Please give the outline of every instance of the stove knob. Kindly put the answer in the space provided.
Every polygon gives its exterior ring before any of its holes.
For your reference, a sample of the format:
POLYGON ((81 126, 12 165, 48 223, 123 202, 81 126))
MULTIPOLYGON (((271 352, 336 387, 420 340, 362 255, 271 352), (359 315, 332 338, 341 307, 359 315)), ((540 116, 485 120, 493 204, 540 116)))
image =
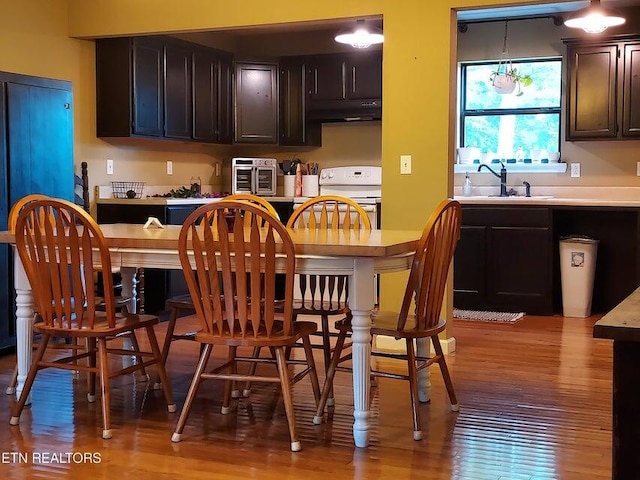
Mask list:
POLYGON ((325 179, 327 177, 327 173, 326 171, 322 171, 320 177, 320 178, 325 179))
POLYGON ((328 175, 329 178, 333 178, 334 176, 334 174, 331 170, 328 175))

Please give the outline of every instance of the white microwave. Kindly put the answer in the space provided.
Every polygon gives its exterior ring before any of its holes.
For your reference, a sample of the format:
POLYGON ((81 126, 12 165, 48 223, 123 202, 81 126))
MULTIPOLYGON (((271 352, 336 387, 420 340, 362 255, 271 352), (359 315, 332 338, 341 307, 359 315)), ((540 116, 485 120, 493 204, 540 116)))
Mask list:
POLYGON ((273 196, 276 194, 277 176, 277 163, 276 159, 264 158, 232 158, 232 194, 247 193, 262 196, 273 196))

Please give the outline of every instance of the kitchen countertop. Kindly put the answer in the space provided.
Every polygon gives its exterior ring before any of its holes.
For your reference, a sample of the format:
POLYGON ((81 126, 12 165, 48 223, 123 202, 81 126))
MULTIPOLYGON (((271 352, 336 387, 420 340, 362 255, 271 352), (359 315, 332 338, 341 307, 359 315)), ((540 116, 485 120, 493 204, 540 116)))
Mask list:
POLYGON ((523 187, 516 187, 517 196, 499 197, 497 187, 480 186, 472 188, 474 195, 469 197, 462 196, 462 187, 454 187, 454 199, 465 205, 507 205, 511 206, 520 205, 565 206, 608 207, 621 207, 640 208, 640 187, 548 187, 531 185, 532 197, 525 197, 523 187))
MULTIPOLYGON (((139 205, 143 204, 148 205, 183 205, 204 204, 221 200, 225 197, 211 198, 184 198, 162 197, 145 197, 137 199, 124 199, 111 197, 109 198, 99 198, 95 200, 99 204, 118 204, 139 205)), ((281 196, 274 196, 272 197, 264 197, 266 200, 274 202, 292 202, 295 197, 281 196)))
MULTIPOLYGON (((456 195, 452 198, 464 205, 489 205, 493 206, 504 205, 512 206, 518 205, 565 206, 617 207, 623 207, 640 208, 640 198, 634 199, 579 198, 559 197, 538 195, 530 197, 519 196, 501 197, 479 195, 467 197, 456 195)), ((199 205, 221 200, 223 198, 183 198, 161 197, 146 197, 138 199, 99 198, 95 201, 99 204, 148 205, 199 205)), ((296 197, 283 196, 263 197, 271 202, 293 202, 296 197)))
POLYGON ((531 205, 554 206, 579 206, 602 207, 640 207, 640 199, 630 200, 620 200, 588 198, 572 198, 550 197, 526 197, 522 196, 502 197, 470 196, 472 197, 457 196, 452 197, 463 205, 489 205, 493 206, 504 205, 531 205))

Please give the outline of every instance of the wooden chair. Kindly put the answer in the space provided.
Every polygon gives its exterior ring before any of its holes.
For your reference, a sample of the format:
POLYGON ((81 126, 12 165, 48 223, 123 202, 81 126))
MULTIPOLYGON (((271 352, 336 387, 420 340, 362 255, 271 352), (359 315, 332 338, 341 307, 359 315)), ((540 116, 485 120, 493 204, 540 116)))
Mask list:
MULTIPOLYGON (((302 298, 294 302, 294 315, 303 314, 321 316, 321 325, 322 347, 326 371, 331 359, 331 337, 337 335, 331 333, 329 326, 329 316, 344 315, 350 320, 351 315, 348 305, 348 277, 332 275, 300 275, 298 281, 302 298)), ((287 227, 292 229, 347 230, 353 229, 367 231, 371 231, 371 223, 366 213, 358 203, 348 198, 335 195, 326 195, 312 198, 301 205, 295 210, 287 223, 287 227)), ((331 393, 327 404, 333 405, 333 397, 331 393)))
MULTIPOLYGON (((74 174, 74 203, 77 205, 82 207, 86 212, 90 214, 89 188, 88 167, 87 162, 81 162, 81 175, 74 174)), ((112 272, 113 278, 113 287, 116 292, 121 292, 122 288, 121 279, 119 268, 114 268, 112 272)), ((103 289, 101 278, 102 272, 99 272, 98 276, 98 281, 96 284, 97 291, 101 294, 103 289)), ((131 297, 121 297, 123 305, 124 302, 131 303, 131 297)))
POLYGON ((293 322, 293 286, 295 267, 295 247, 288 232, 279 220, 260 207, 243 201, 224 201, 204 205, 191 214, 183 224, 179 238, 179 256, 201 329, 196 333, 195 340, 204 344, 172 441, 179 442, 196 393, 203 379, 224 379, 225 383, 222 414, 230 413, 232 381, 246 381, 275 382, 281 385, 290 435, 292 451, 299 451, 301 446, 297 436, 291 386, 309 374, 317 404, 320 392, 309 336, 317 328, 313 322, 293 322), (266 346, 270 348, 276 360, 278 376, 255 375, 242 373, 237 369, 240 362, 262 363, 273 359, 237 356, 237 348, 243 346, 256 348, 266 346), (278 262, 284 263, 286 294, 283 304, 282 320, 276 319, 274 281, 278 262), (214 345, 228 347, 228 361, 207 373, 205 370, 214 345), (306 357, 304 361, 286 360, 284 349, 299 340, 303 343, 306 357), (290 377, 289 363, 305 364, 305 368, 290 377), (250 224, 246 225, 247 214, 252 218, 250 224))
MULTIPOLYGON (((83 208, 86 212, 90 214, 89 188, 88 167, 87 162, 81 162, 81 175, 74 174, 75 191, 74 192, 74 203, 83 208)), ((122 279, 119 268, 115 266, 112 270, 112 285, 115 297, 116 307, 120 312, 124 314, 128 313, 130 305, 137 300, 130 297, 121 295, 122 289, 122 279)), ((94 287, 98 295, 102 296, 104 291, 104 285, 101 279, 103 272, 100 268, 96 276, 98 281, 94 283, 94 287)), ((129 337, 134 351, 139 350, 135 334, 125 335, 129 337)), ((105 307, 104 300, 100 297, 96 297, 96 308, 103 311, 105 307)), ((141 372, 141 380, 148 380, 149 377, 144 367, 141 372)), ((138 269, 138 275, 140 275, 142 269, 138 269)), ((139 307, 144 307, 140 304, 139 307)))
MULTIPOLYGON (((170 311, 162 352, 163 362, 166 362, 172 342, 176 340, 188 340, 193 341, 195 338, 195 332, 191 332, 175 333, 176 321, 182 312, 193 312, 195 308, 190 294, 186 294, 170 298, 165 302, 166 310, 170 311)), ((224 197, 223 201, 232 200, 246 201, 262 208, 276 218, 279 219, 277 212, 272 205, 263 198, 250 194, 236 194, 224 197)), ((251 215, 248 214, 245 218, 245 224, 250 225, 251 215)), ((239 396, 235 392, 233 396, 239 396)))
POLYGON ((81 162, 81 175, 74 174, 74 203, 82 207, 85 211, 89 212, 90 208, 89 195, 88 170, 87 162, 81 162), (80 189, 80 193, 78 192, 78 188, 80 189))
MULTIPOLYGON (((80 206, 89 214, 88 176, 87 165, 86 161, 81 163, 82 176, 74 175, 75 185, 82 188, 81 195, 75 193, 75 203, 80 206)), ((40 194, 32 194, 24 197, 17 201, 12 207, 9 213, 8 220, 8 230, 14 233, 18 215, 23 206, 33 201, 45 199, 50 197, 40 194)), ((131 298, 127 297, 115 296, 116 307, 123 313, 127 312, 131 298)), ((16 364, 10 382, 6 390, 6 395, 11 395, 16 392, 18 372, 18 368, 16 364)), ((82 348, 77 342, 77 337, 71 345, 65 342, 61 344, 51 344, 52 349, 54 345, 64 349, 70 349, 76 351, 82 348)), ((102 298, 96 297, 96 307, 99 309, 104 309, 104 303, 102 298)), ((138 349, 134 334, 131 338, 134 350, 138 349)), ((33 349, 37 349, 39 341, 34 341, 33 349)), ((142 371, 143 376, 147 377, 146 371, 142 371)), ((114 291, 119 289, 114 284, 114 291)))
MULTIPOLYGON (((419 241, 408 280, 401 308, 399 313, 381 311, 372 318, 371 333, 406 340, 406 355, 376 352, 371 355, 404 360, 408 362, 408 375, 376 371, 371 372, 375 376, 408 380, 410 388, 415 440, 422 440, 422 432, 418 393, 418 372, 435 363, 439 365, 450 400, 452 411, 459 411, 459 406, 438 335, 446 327, 446 319, 440 317, 450 265, 460 236, 461 206, 457 201, 445 200, 439 204, 429 218, 419 241), (431 358, 415 356, 414 341, 431 339, 435 353, 431 358), (410 315, 409 310, 415 302, 415 313, 410 315)), ((347 334, 352 331, 351 320, 346 319, 336 323, 339 335, 323 388, 321 400, 313 423, 319 424, 323 421, 325 403, 329 395, 336 370, 339 363, 350 359, 350 354, 341 358, 342 350, 347 334)))
POLYGON ((98 257, 100 266, 108 271, 111 267, 110 253, 104 237, 98 225, 83 209, 65 200, 47 198, 28 202, 21 209, 16 222, 16 247, 32 289, 36 322, 33 327, 42 337, 20 397, 12 410, 11 425, 17 425, 38 371, 44 368, 57 368, 90 372, 88 399, 91 403, 95 398, 95 375, 100 373, 103 417, 103 439, 111 438, 110 409, 110 382, 113 377, 135 371, 156 364, 170 413, 176 411, 153 328, 158 321, 156 316, 117 313, 110 275, 105 277, 104 311, 98 311, 94 289, 85 287, 92 284, 94 272, 94 256, 98 257), (107 341, 123 333, 133 334, 140 329, 145 329, 152 352, 134 351, 138 358, 151 358, 117 371, 110 371, 109 354, 132 356, 132 351, 107 348, 107 341), (87 351, 51 361, 44 358, 53 336, 85 339, 87 351), (76 362, 83 358, 88 358, 88 366, 76 362))
MULTIPOLYGON (((8 231, 15 233, 15 230, 17 218, 20 211, 26 204, 35 201, 49 198, 48 196, 40 194, 31 194, 19 199, 12 207, 8 216, 8 231)), ((17 364, 14 368, 12 376, 6 390, 6 395, 13 395, 16 391, 18 375, 18 367, 17 364)), ((52 348, 56 348, 69 349, 75 351, 81 348, 75 341, 71 344, 67 343, 66 339, 62 339, 62 343, 52 343, 52 348)), ((35 338, 32 348, 37 349, 39 343, 35 338)))

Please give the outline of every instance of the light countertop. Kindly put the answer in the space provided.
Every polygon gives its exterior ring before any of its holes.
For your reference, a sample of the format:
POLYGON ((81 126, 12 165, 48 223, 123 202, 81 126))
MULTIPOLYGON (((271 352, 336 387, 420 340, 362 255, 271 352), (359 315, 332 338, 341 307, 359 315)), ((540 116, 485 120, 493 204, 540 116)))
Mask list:
POLYGON ((539 197, 525 197, 521 196, 509 197, 497 197, 475 196, 467 197, 459 196, 452 197, 464 205, 489 205, 493 206, 504 205, 531 205, 554 206, 575 206, 598 207, 631 207, 640 208, 640 199, 634 200, 621 200, 585 198, 572 198, 550 197, 541 196, 539 197))
POLYGON ((516 187, 518 195, 509 197, 498 197, 499 190, 497 186, 481 186, 473 187, 473 195, 469 197, 462 196, 462 187, 454 187, 454 199, 465 205, 532 205, 555 206, 614 207, 625 207, 640 208, 640 187, 601 187, 597 186, 587 187, 561 187, 539 186, 531 185, 531 197, 524 197, 524 187, 516 187))
MULTIPOLYGON (((109 197, 111 198, 97 198, 96 201, 99 204, 114 204, 137 205, 199 205, 214 202, 220 200, 225 197, 215 198, 183 198, 161 197, 145 197, 137 199, 124 199, 109 197)), ((294 197, 276 196, 271 197, 263 197, 270 202, 292 202, 294 197)))

